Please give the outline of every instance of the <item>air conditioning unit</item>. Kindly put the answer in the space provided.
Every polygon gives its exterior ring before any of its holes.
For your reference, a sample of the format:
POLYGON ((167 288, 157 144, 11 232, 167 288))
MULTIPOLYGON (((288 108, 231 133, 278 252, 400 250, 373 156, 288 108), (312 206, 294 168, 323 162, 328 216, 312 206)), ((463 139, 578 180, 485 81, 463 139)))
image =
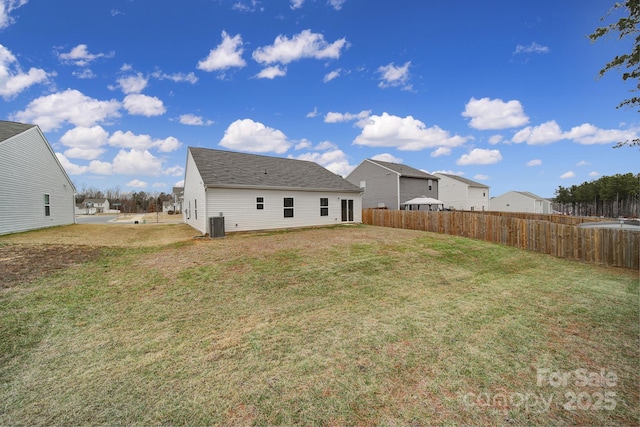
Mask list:
POLYGON ((225 237, 225 225, 223 216, 216 217, 209 217, 209 237, 214 238, 225 237))

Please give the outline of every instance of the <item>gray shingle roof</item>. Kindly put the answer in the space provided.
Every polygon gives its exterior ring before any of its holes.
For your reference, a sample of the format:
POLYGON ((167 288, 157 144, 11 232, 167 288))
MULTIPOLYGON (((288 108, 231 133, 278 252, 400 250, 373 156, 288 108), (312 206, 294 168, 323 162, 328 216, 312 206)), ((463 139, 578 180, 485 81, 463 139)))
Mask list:
POLYGON ((472 187, 486 188, 490 188, 488 186, 481 183, 479 183, 457 175, 443 173, 439 173, 436 175, 440 175, 445 176, 452 179, 458 180, 458 181, 466 184, 472 187))
POLYGON ((25 124, 16 122, 4 121, 0 121, 0 143, 31 128, 36 126, 32 124, 25 124))
POLYGON ((351 192, 361 192, 360 188, 356 186, 314 162, 292 159, 242 153, 204 148, 189 147, 188 149, 191 154, 205 185, 213 187, 246 187, 277 188, 342 191, 351 192))
POLYGON ((367 160, 371 162, 387 168, 405 177, 419 178, 423 178, 436 180, 439 179, 435 176, 422 171, 403 164, 392 163, 383 161, 369 159, 367 160))

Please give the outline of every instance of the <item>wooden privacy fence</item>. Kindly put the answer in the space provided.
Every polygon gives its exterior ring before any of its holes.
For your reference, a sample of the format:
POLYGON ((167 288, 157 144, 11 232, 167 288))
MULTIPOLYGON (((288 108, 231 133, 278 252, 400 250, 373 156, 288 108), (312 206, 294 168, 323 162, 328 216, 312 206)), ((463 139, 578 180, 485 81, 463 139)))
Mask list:
POLYGON ((577 221, 566 221, 566 218, 554 222, 554 217, 564 218, 559 215, 544 215, 545 219, 529 219, 519 214, 510 215, 505 213, 498 214, 460 211, 447 211, 443 212, 363 209, 362 220, 364 224, 379 226, 427 231, 477 239, 503 244, 559 257, 612 266, 634 269, 640 269, 640 232, 635 230, 608 228, 583 228, 576 225, 577 221))

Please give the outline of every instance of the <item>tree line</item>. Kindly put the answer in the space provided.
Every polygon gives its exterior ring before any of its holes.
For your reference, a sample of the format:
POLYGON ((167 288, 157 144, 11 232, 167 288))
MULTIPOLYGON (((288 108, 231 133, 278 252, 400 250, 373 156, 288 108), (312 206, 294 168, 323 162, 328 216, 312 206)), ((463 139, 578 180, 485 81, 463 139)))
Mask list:
POLYGON ((163 192, 157 193, 148 193, 144 191, 132 192, 123 192, 117 187, 103 191, 92 187, 84 187, 76 193, 76 204, 82 203, 86 199, 108 199, 112 209, 117 209, 124 213, 150 213, 162 211, 163 202, 173 202, 174 198, 172 194, 168 194, 163 192))
POLYGON ((640 174, 627 173, 610 176, 604 176, 596 180, 569 187, 559 186, 555 193, 554 202, 558 204, 562 213, 578 216, 600 216, 613 218, 624 217, 638 217, 640 212, 639 202, 640 188, 640 174))

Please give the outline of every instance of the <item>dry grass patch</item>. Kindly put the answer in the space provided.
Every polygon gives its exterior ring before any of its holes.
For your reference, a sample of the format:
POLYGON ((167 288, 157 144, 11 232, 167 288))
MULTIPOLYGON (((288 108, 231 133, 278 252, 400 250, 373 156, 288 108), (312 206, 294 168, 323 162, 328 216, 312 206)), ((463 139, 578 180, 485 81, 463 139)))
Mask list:
POLYGON ((74 224, 0 236, 0 243, 39 244, 47 245, 54 244, 112 247, 147 247, 187 241, 200 233, 184 223, 168 224, 157 224, 150 222, 146 224, 74 224))
POLYGON ((0 294, 0 424, 372 425, 513 424, 607 425, 636 423, 639 414, 638 277, 632 272, 576 263, 473 240, 406 230, 353 226, 267 233, 233 234, 223 239, 193 241, 161 247, 105 250, 100 257, 42 280, 20 284, 0 294), (614 387, 536 384, 538 368, 563 373, 584 369, 588 372, 613 371, 620 379, 614 387), (593 410, 594 399, 605 390, 615 392, 615 408, 593 410), (531 394, 553 400, 547 411, 515 398, 531 394), (570 392, 583 393, 582 407, 571 412, 563 407, 570 392), (500 394, 512 399, 502 405, 500 394), (586 409, 586 395, 593 399, 586 409))

